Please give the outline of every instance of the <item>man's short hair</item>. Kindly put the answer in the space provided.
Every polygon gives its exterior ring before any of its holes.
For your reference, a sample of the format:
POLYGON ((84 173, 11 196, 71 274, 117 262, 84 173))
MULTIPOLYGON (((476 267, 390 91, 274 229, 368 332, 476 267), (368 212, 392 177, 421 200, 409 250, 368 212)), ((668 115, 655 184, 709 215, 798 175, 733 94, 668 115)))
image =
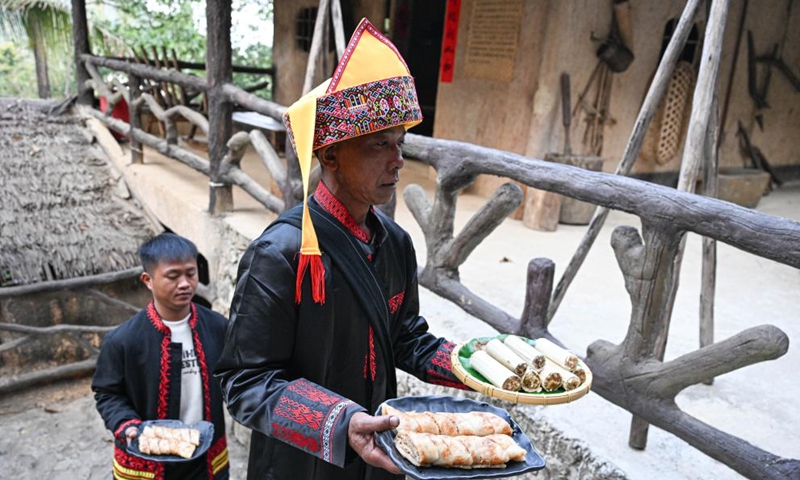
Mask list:
POLYGON ((138 250, 138 255, 141 261, 143 267, 149 274, 161 262, 179 262, 197 259, 198 251, 194 243, 187 239, 173 233, 164 232, 149 240, 140 246, 138 250))

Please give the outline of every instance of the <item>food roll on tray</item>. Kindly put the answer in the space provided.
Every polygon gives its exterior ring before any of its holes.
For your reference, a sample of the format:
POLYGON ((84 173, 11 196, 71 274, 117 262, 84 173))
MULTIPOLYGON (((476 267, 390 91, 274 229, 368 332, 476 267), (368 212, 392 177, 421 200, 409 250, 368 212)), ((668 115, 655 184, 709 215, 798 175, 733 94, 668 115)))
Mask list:
POLYGON ((484 436, 498 434, 511 435, 512 431, 511 427, 505 420, 498 416, 488 412, 451 413, 445 412, 404 412, 384 404, 382 408, 382 415, 395 415, 401 420, 397 430, 399 432, 404 431, 455 436, 459 435, 484 436))

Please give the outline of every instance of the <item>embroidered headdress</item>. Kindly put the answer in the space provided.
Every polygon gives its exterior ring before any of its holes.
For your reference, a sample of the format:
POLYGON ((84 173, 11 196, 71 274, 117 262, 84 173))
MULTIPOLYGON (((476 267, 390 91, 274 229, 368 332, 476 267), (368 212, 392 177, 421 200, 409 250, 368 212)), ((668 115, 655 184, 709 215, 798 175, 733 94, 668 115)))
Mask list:
POLYGON ((400 125, 410 128, 421 122, 422 117, 413 80, 405 62, 393 44, 365 18, 358 25, 332 77, 302 97, 288 108, 284 116, 287 131, 298 157, 304 189, 302 238, 296 288, 296 302, 300 302, 303 277, 310 266, 313 300, 318 303, 325 302, 324 269, 321 259, 321 253, 307 203, 312 156, 313 151, 326 145, 400 125))

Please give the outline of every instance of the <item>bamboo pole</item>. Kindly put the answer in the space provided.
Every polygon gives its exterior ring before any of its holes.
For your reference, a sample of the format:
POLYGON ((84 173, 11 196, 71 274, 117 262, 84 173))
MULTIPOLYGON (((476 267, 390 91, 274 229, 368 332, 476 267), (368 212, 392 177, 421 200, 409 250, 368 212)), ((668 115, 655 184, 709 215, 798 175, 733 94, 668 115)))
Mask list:
MULTIPOLYGON (((652 119, 665 93, 673 71, 691 30, 696 13, 703 1, 699 0, 689 0, 686 6, 657 70, 652 83, 641 108, 621 161, 616 170, 617 175, 627 175, 631 170, 640 151, 644 137, 652 119)), ((608 209, 601 206, 596 209, 587 231, 555 289, 548 314, 548 322, 552 320, 568 288, 586 257, 602 227, 609 213, 608 209)))
POLYGON ((330 5, 330 0, 320 0, 315 23, 312 41, 309 53, 302 93, 305 94, 312 89, 316 75, 317 64, 320 56, 326 54, 322 49, 325 25, 328 20, 330 5))
POLYGON ((341 5, 340 0, 331 0, 331 13, 334 32, 334 37, 337 55, 337 62, 343 56, 346 45, 343 24, 341 5))
MULTIPOLYGON (((719 86, 719 69, 727 15, 729 7, 729 0, 714 0, 709 15, 703 47, 700 68, 692 102, 690 121, 685 143, 677 189, 684 192, 694 193, 700 168, 707 150, 707 142, 719 86)), ((671 272, 671 278, 667 280, 670 284, 664 306, 666 311, 659 315, 658 324, 648 328, 649 338, 643 340, 653 349, 649 354, 656 360, 663 361, 669 329, 671 316, 679 283, 680 269, 685 248, 686 237, 684 233, 675 253, 671 272)), ((632 421, 629 443, 632 448, 645 449, 649 424, 634 414, 632 421)))
MULTIPOLYGON (((716 239, 703 237, 700 306, 699 343, 701 348, 714 344, 714 309, 716 282, 717 248, 716 239)), ((722 126, 716 102, 713 111, 712 126, 709 130, 709 136, 706 142, 706 149, 707 161, 703 176, 703 187, 705 196, 717 198, 718 194, 718 151, 717 146, 722 126)), ((713 377, 703 382, 708 385, 713 384, 713 377)))

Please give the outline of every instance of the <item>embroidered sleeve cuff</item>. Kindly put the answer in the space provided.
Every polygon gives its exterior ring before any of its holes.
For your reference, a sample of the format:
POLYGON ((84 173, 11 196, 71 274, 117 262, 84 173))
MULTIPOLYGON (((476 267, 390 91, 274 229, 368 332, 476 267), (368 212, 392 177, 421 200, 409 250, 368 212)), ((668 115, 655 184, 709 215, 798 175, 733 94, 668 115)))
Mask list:
POLYGON ((303 379, 292 382, 281 395, 271 413, 271 435, 327 462, 344 467, 347 445, 347 429, 350 418, 354 413, 365 410, 357 404, 326 389, 303 379))
POLYGON ((463 383, 452 373, 451 354, 456 345, 455 343, 448 341, 444 341, 439 347, 428 363, 426 370, 428 375, 425 380, 429 383, 465 390, 471 390, 468 386, 463 383))
POLYGON ((126 440, 124 431, 129 427, 132 426, 138 426, 142 423, 140 419, 131 419, 124 422, 118 427, 114 433, 115 437, 123 441, 126 440))

